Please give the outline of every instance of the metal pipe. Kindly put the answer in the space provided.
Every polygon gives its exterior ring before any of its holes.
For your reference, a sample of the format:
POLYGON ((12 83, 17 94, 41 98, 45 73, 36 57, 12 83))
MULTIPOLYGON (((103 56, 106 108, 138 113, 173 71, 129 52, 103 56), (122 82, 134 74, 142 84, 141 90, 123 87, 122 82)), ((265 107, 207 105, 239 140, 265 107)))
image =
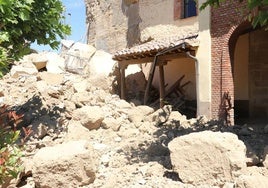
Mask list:
MULTIPOLYGON (((185 49, 186 43, 184 42, 181 43, 172 47, 170 47, 159 52, 155 55, 153 64, 151 65, 151 69, 150 69, 148 81, 145 92, 144 99, 144 104, 146 104, 148 100, 149 94, 149 93, 151 86, 155 70, 156 64, 157 64, 158 56, 160 56, 172 51, 180 48, 185 49)), ((189 57, 195 59, 196 63, 197 64, 198 64, 198 60, 193 56, 189 53, 189 57)), ((198 36, 196 35, 194 36, 192 36, 184 39, 190 39, 195 38, 198 36)), ((197 67, 196 67, 197 69, 199 68, 197 67)), ((199 76, 199 71, 198 74, 199 76)))
POLYGON ((199 65, 198 67, 199 62, 197 58, 195 56, 191 55, 191 54, 188 50, 186 53, 187 56, 195 61, 195 71, 196 77, 195 75, 196 79, 196 92, 197 108, 197 115, 199 115, 199 101, 200 103, 199 99, 200 101, 199 96, 199 87, 200 89, 199 82, 199 65))

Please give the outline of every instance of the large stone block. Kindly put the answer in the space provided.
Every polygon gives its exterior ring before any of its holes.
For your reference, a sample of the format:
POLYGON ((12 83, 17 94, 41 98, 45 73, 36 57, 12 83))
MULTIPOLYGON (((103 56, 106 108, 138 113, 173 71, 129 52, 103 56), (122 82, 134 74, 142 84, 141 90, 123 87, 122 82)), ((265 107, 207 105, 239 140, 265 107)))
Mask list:
POLYGON ((116 62, 112 59, 112 55, 104 51, 100 50, 98 50, 91 59, 89 63, 90 65, 90 75, 92 76, 96 76, 100 75, 103 76, 107 76, 113 72, 113 68, 116 62))
POLYGON ((194 133, 176 138, 170 142, 168 146, 170 153, 171 161, 175 171, 179 174, 180 177, 183 182, 195 185, 207 184, 212 185, 222 186, 226 182, 232 182, 233 178, 233 172, 246 167, 246 148, 243 142, 239 140, 235 134, 230 133, 226 133, 207 131, 202 132, 194 133))
POLYGON ((90 184, 90 183, 94 182, 97 165, 98 162, 96 153, 91 146, 85 141, 81 140, 79 141, 74 141, 54 146, 55 147, 46 147, 41 149, 37 152, 33 158, 33 171, 32 171, 34 179, 38 187, 50 188, 61 187, 78 187, 90 184))

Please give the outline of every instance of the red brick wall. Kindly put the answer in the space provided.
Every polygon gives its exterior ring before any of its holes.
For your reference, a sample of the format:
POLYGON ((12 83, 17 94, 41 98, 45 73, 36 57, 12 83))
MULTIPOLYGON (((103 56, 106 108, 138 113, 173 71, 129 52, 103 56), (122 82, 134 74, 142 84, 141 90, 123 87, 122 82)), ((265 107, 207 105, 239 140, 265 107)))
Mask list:
MULTIPOLYGON (((232 68, 229 51, 229 40, 232 34, 239 24, 243 22, 241 14, 237 10, 236 8, 241 7, 241 3, 236 2, 232 1, 228 1, 219 7, 221 8, 211 8, 211 26, 212 48, 212 109, 212 117, 218 119, 224 119, 225 113, 222 105, 224 92, 229 92, 231 99, 231 103, 233 106, 234 94, 234 86, 233 79, 232 68)), ((234 114, 232 109, 229 111, 231 123, 233 123, 233 118, 234 114)))

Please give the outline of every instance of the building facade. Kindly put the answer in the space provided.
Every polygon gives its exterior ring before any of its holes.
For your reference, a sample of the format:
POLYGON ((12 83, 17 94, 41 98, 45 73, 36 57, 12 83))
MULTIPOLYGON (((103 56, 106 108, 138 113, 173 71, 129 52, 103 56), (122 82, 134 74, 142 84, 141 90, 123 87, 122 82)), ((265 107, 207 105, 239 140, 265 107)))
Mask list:
MULTIPOLYGON (((243 5, 238 2, 227 2, 219 8, 207 8, 200 13, 196 7, 205 1, 199 0, 196 6, 193 0, 108 0, 104 1, 94 0, 87 0, 88 43, 93 44, 96 48, 105 50, 112 53, 125 48, 130 48, 137 45, 171 36, 179 36, 183 37, 192 32, 197 32, 199 43, 198 47, 193 54, 197 61, 185 56, 181 56, 176 59, 169 60, 165 68, 165 80, 168 90, 177 79, 185 74, 185 80, 190 82, 185 89, 186 95, 189 100, 196 101, 197 107, 196 115, 204 115, 210 118, 221 119, 232 125, 236 118, 251 117, 261 117, 266 118, 268 113, 268 81, 267 73, 268 61, 267 55, 268 43, 268 34, 262 29, 253 29, 240 12, 236 10, 243 5)), ((157 72, 152 84, 158 87, 159 77, 157 72)), ((144 64, 143 69, 146 77, 149 68, 144 64)))

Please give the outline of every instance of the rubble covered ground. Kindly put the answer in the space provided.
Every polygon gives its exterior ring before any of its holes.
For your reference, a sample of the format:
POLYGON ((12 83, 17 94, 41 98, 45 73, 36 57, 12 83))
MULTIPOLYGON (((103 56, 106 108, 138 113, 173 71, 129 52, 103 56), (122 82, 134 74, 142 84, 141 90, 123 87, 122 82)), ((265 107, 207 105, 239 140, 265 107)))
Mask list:
MULTIPOLYGON (((264 187, 268 185, 268 160, 266 154, 268 150, 268 129, 266 125, 257 128, 248 124, 241 126, 225 126, 216 121, 201 117, 189 119, 168 105, 161 109, 156 110, 148 106, 136 105, 120 99, 113 91, 112 84, 115 78, 110 75, 85 74, 71 73, 58 67, 54 69, 43 67, 35 70, 34 62, 42 62, 28 57, 14 66, 10 73, 0 80, 1 90, 1 103, 9 105, 18 113, 24 114, 23 120, 18 126, 19 130, 23 127, 30 128, 33 132, 24 142, 23 172, 19 178, 1 187, 82 187, 86 188, 107 187, 182 187, 188 188, 201 187, 205 188, 210 187, 264 187), (206 169, 208 178, 203 178, 204 173, 201 169, 206 169), (190 177, 191 172, 196 177, 190 177)), ((93 58, 95 51, 91 56, 82 58, 93 58)), ((23 131, 21 137, 24 138, 23 131)))

